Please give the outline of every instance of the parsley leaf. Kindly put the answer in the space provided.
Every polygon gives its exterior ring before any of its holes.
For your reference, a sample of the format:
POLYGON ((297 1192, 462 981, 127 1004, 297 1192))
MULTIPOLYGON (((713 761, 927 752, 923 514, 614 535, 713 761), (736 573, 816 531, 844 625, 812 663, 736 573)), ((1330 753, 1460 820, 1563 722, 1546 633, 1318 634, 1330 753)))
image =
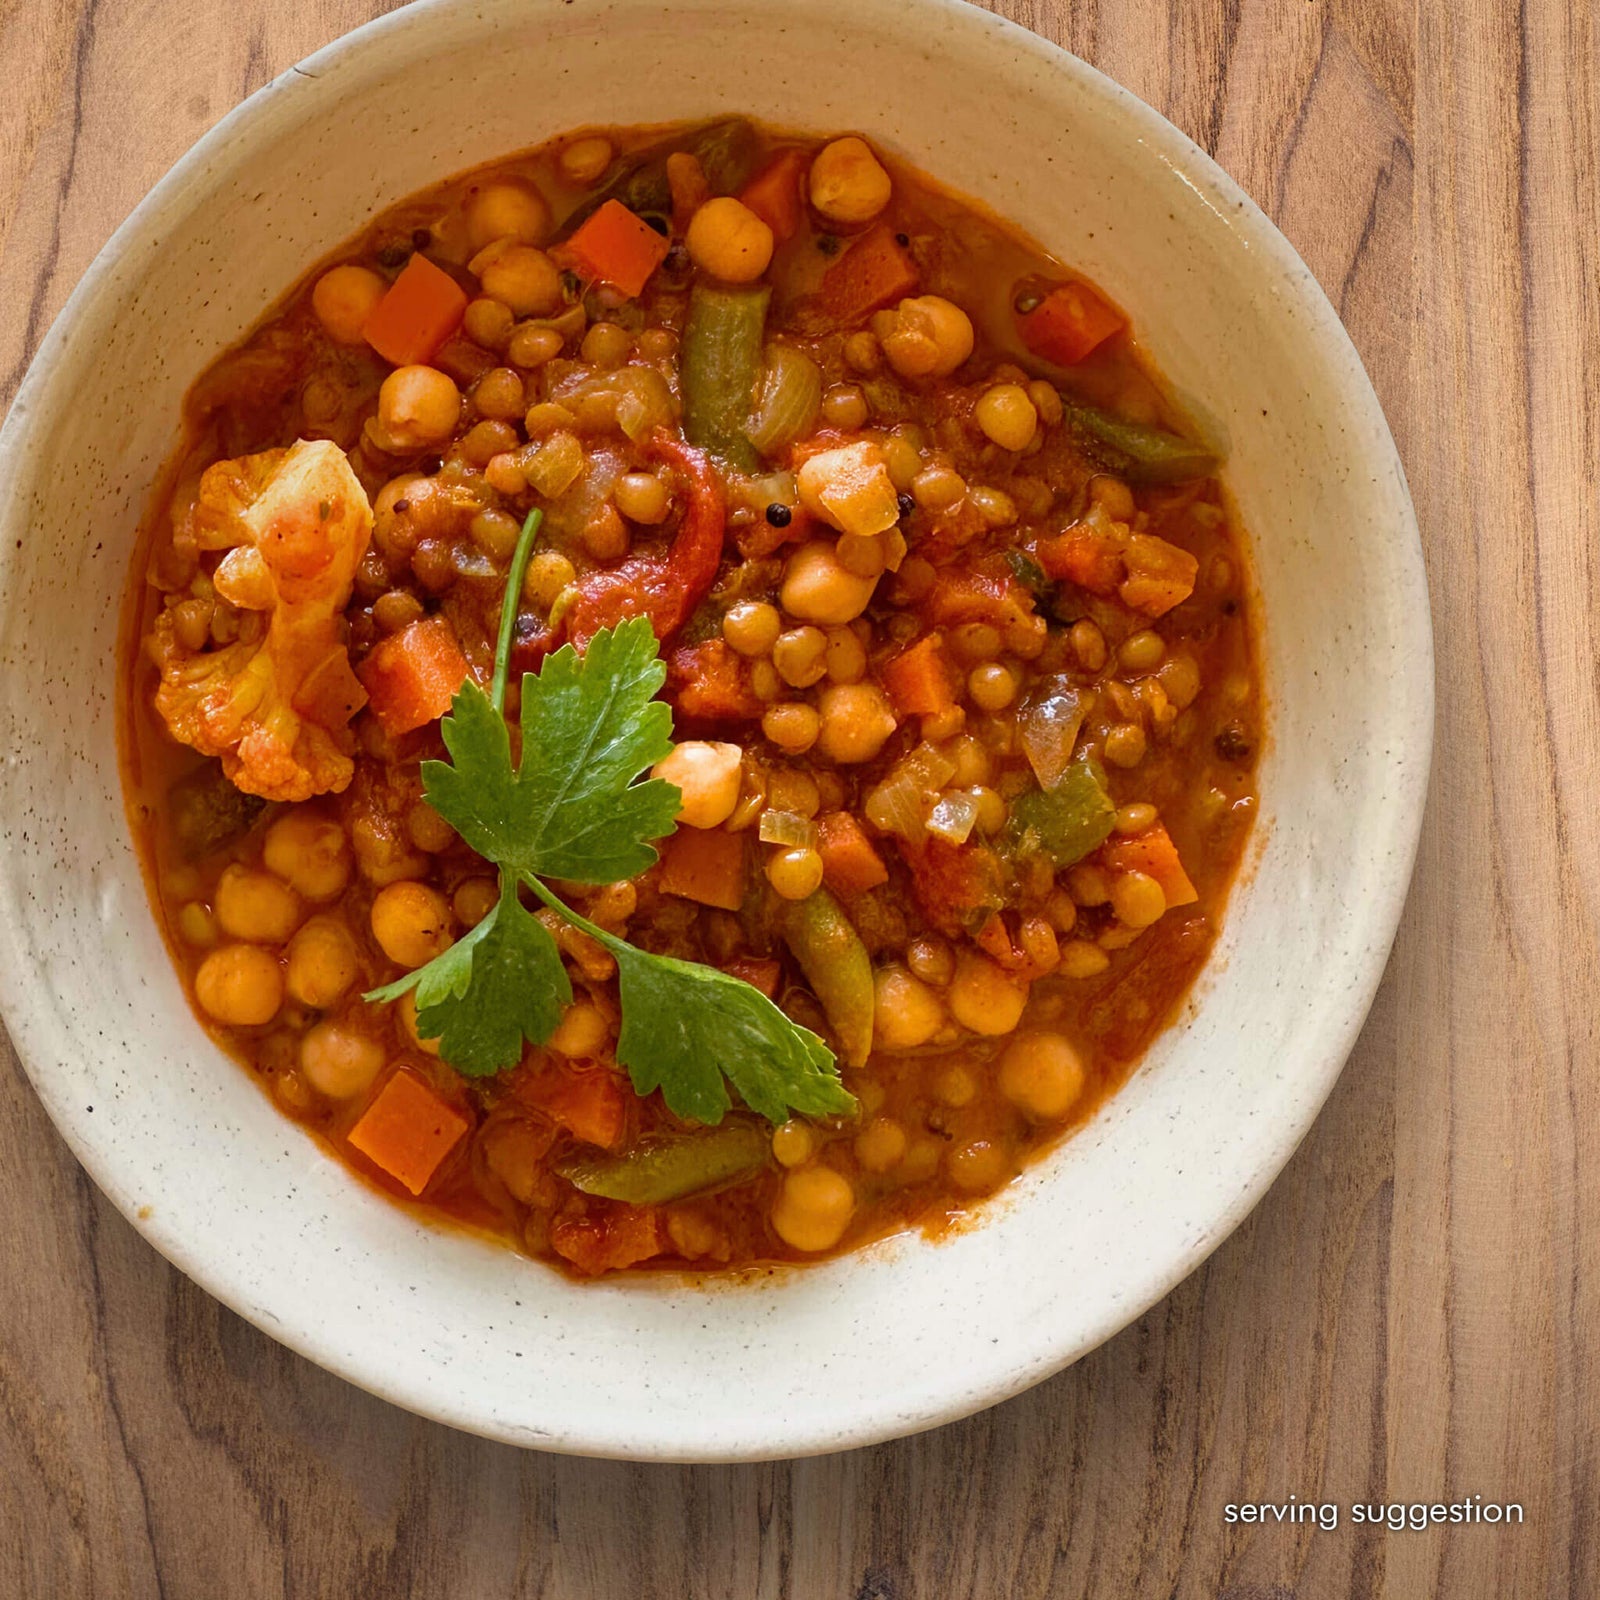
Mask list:
POLYGON ((653 864, 657 853, 647 841, 672 832, 681 797, 676 787, 661 780, 632 781, 672 750, 670 708, 654 699, 666 678, 650 621, 641 616, 595 636, 581 658, 569 644, 548 657, 538 675, 525 674, 522 681, 522 760, 512 768, 508 727, 487 696, 469 681, 440 728, 454 765, 431 760, 421 768, 428 801, 478 853, 523 876, 547 876, 585 883, 607 883, 635 876, 653 864))
POLYGON ((712 967, 645 952, 574 913, 541 878, 604 884, 636 876, 658 859, 651 842, 672 832, 682 795, 675 785, 639 776, 672 750, 670 708, 654 699, 666 677, 650 620, 639 617, 595 634, 582 657, 565 645, 521 682, 521 753, 515 764, 503 709, 506 673, 522 574, 541 519, 537 510, 527 520, 508 576, 491 691, 464 682, 440 728, 451 761, 427 761, 421 768, 427 800, 469 846, 500 869, 501 895, 495 907, 474 929, 433 961, 364 998, 382 1004, 416 989, 418 1034, 439 1039, 441 1058, 468 1077, 491 1074, 520 1060, 525 1040, 537 1046, 549 1038, 573 994, 552 934, 518 899, 524 883, 564 920, 598 940, 617 960, 622 1013, 617 1055, 640 1096, 659 1090, 674 1114, 707 1123, 719 1123, 731 1104, 730 1083, 751 1109, 777 1124, 794 1111, 815 1116, 851 1112, 857 1103, 841 1084, 832 1054, 819 1037, 794 1023, 757 989, 712 967))
POLYGON ((415 987, 418 1035, 439 1040, 441 1056, 465 1076, 487 1076, 519 1061, 525 1038, 539 1043, 549 1037, 572 998, 570 982, 551 934, 519 901, 516 877, 503 873, 500 899, 490 913, 460 940, 427 965, 366 996, 369 1001, 390 1002, 415 987))
POLYGON ((667 1105, 677 1116, 717 1124, 731 1105, 724 1078, 732 1084, 748 1107, 777 1124, 794 1111, 813 1116, 852 1112, 856 1103, 837 1077, 832 1053, 818 1036, 795 1023, 755 987, 709 966, 642 951, 572 912, 539 883, 534 890, 559 913, 603 945, 617 960, 623 1018, 616 1054, 641 1097, 659 1088, 667 1105))

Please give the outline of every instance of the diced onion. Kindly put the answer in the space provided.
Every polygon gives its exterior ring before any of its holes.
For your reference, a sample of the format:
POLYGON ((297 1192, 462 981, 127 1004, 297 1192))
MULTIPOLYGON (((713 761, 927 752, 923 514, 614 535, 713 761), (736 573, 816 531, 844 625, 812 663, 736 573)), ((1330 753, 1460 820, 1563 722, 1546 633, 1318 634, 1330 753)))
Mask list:
POLYGON ((926 833, 929 809, 939 792, 956 772, 956 760, 925 741, 903 757, 867 796, 865 806, 869 821, 881 831, 896 834, 912 843, 926 833))
POLYGON ((1019 715, 1017 725, 1021 746, 1041 787, 1048 790, 1055 786, 1071 761, 1074 746, 1087 709, 1088 695, 1063 678, 1056 677, 1047 680, 1032 694, 1019 715))
POLYGON ((811 431, 820 408, 823 376, 815 363, 802 352, 787 345, 772 343, 766 347, 766 368, 754 416, 745 433, 762 454, 770 456, 811 431))
POLYGON ((549 499, 563 495, 578 478, 584 467, 584 453, 582 445, 575 435, 559 430, 548 437, 526 464, 524 470, 529 483, 538 493, 549 499))
POLYGON ((957 845, 965 843, 976 823, 979 812, 978 802, 969 792, 953 789, 943 794, 933 808, 926 825, 928 832, 957 845))
POLYGON ((798 813, 768 808, 762 812, 758 828, 759 837, 763 842, 794 848, 810 848, 815 845, 816 831, 814 823, 808 818, 798 813))

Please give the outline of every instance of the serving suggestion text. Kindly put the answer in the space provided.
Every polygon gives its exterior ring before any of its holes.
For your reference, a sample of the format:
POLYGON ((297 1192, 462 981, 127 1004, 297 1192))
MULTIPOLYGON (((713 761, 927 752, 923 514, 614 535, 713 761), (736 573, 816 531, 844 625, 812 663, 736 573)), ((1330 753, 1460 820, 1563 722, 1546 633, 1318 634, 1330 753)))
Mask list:
MULTIPOLYGON (((1421 1531, 1435 1524, 1521 1524, 1525 1518, 1521 1504, 1485 1502, 1482 1496, 1473 1495, 1454 1502, 1438 1503, 1408 1502, 1355 1502, 1346 1507, 1351 1525, 1384 1527, 1391 1531, 1421 1531)), ((1223 1521, 1230 1524, 1311 1524, 1324 1531, 1335 1531, 1341 1523, 1341 1508, 1337 1503, 1302 1500, 1292 1493, 1284 1503, 1229 1503, 1224 1507, 1223 1521)))

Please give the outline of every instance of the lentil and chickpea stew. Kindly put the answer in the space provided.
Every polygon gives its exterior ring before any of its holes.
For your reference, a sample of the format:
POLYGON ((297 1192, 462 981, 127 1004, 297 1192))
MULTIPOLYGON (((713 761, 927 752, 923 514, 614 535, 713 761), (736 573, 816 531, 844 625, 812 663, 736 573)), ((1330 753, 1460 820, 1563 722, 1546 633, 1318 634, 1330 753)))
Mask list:
POLYGON ((1175 1012, 1212 944, 1251 822, 1262 719, 1243 559, 1215 471, 1142 363, 1118 308, 1019 234, 850 135, 822 142, 775 135, 738 119, 693 128, 585 131, 425 192, 387 211, 207 371, 187 397, 185 445, 140 550, 125 682, 130 799, 161 918, 201 1019, 291 1115, 372 1184, 586 1276, 643 1265, 712 1268, 811 1258, 907 1227, 939 1228, 997 1189, 1115 1088, 1175 1012))

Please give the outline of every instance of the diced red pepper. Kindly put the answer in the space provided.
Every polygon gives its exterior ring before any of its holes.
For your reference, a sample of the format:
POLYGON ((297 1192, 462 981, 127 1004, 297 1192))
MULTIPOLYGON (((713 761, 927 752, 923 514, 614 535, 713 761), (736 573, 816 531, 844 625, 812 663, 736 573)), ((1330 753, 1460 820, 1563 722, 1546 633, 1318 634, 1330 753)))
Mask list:
POLYGON ((816 819, 817 849, 823 861, 824 882, 832 890, 848 897, 881 885, 888 880, 887 868, 857 819, 849 812, 838 811, 822 814, 816 819))
POLYGON ((901 852, 911 871, 913 893, 926 919, 942 932, 955 937, 975 923, 983 913, 999 909, 1005 903, 999 859, 989 847, 969 843, 958 845, 931 835, 916 844, 901 841, 901 852))
POLYGON ((872 313, 911 294, 918 285, 918 269, 908 250, 898 242, 893 227, 881 222, 850 245, 823 275, 819 293, 820 308, 829 322, 839 328, 855 326, 872 313))
POLYGON ((1154 879, 1162 889, 1169 909, 1198 901, 1198 892, 1183 867, 1179 854, 1164 825, 1158 822, 1139 835, 1114 837, 1101 848, 1101 860, 1113 872, 1138 871, 1154 879))
POLYGON ((695 645, 680 646, 669 658, 669 685, 675 693, 678 712, 684 717, 720 721, 759 720, 767 707, 751 690, 748 664, 720 637, 695 645))
POLYGON ((624 1139, 632 1090, 625 1077, 615 1069, 601 1064, 577 1066, 555 1058, 517 1072, 512 1088, 517 1099, 539 1111, 580 1140, 611 1151, 619 1147, 624 1139))
POLYGON ((882 669, 882 679, 896 710, 903 716, 940 714, 955 703, 955 686, 953 674, 944 652, 941 636, 936 633, 925 636, 887 662, 882 669))
POLYGON ((744 835, 719 828, 701 829, 684 826, 662 844, 659 887, 663 892, 729 911, 740 910, 745 890, 744 835))

